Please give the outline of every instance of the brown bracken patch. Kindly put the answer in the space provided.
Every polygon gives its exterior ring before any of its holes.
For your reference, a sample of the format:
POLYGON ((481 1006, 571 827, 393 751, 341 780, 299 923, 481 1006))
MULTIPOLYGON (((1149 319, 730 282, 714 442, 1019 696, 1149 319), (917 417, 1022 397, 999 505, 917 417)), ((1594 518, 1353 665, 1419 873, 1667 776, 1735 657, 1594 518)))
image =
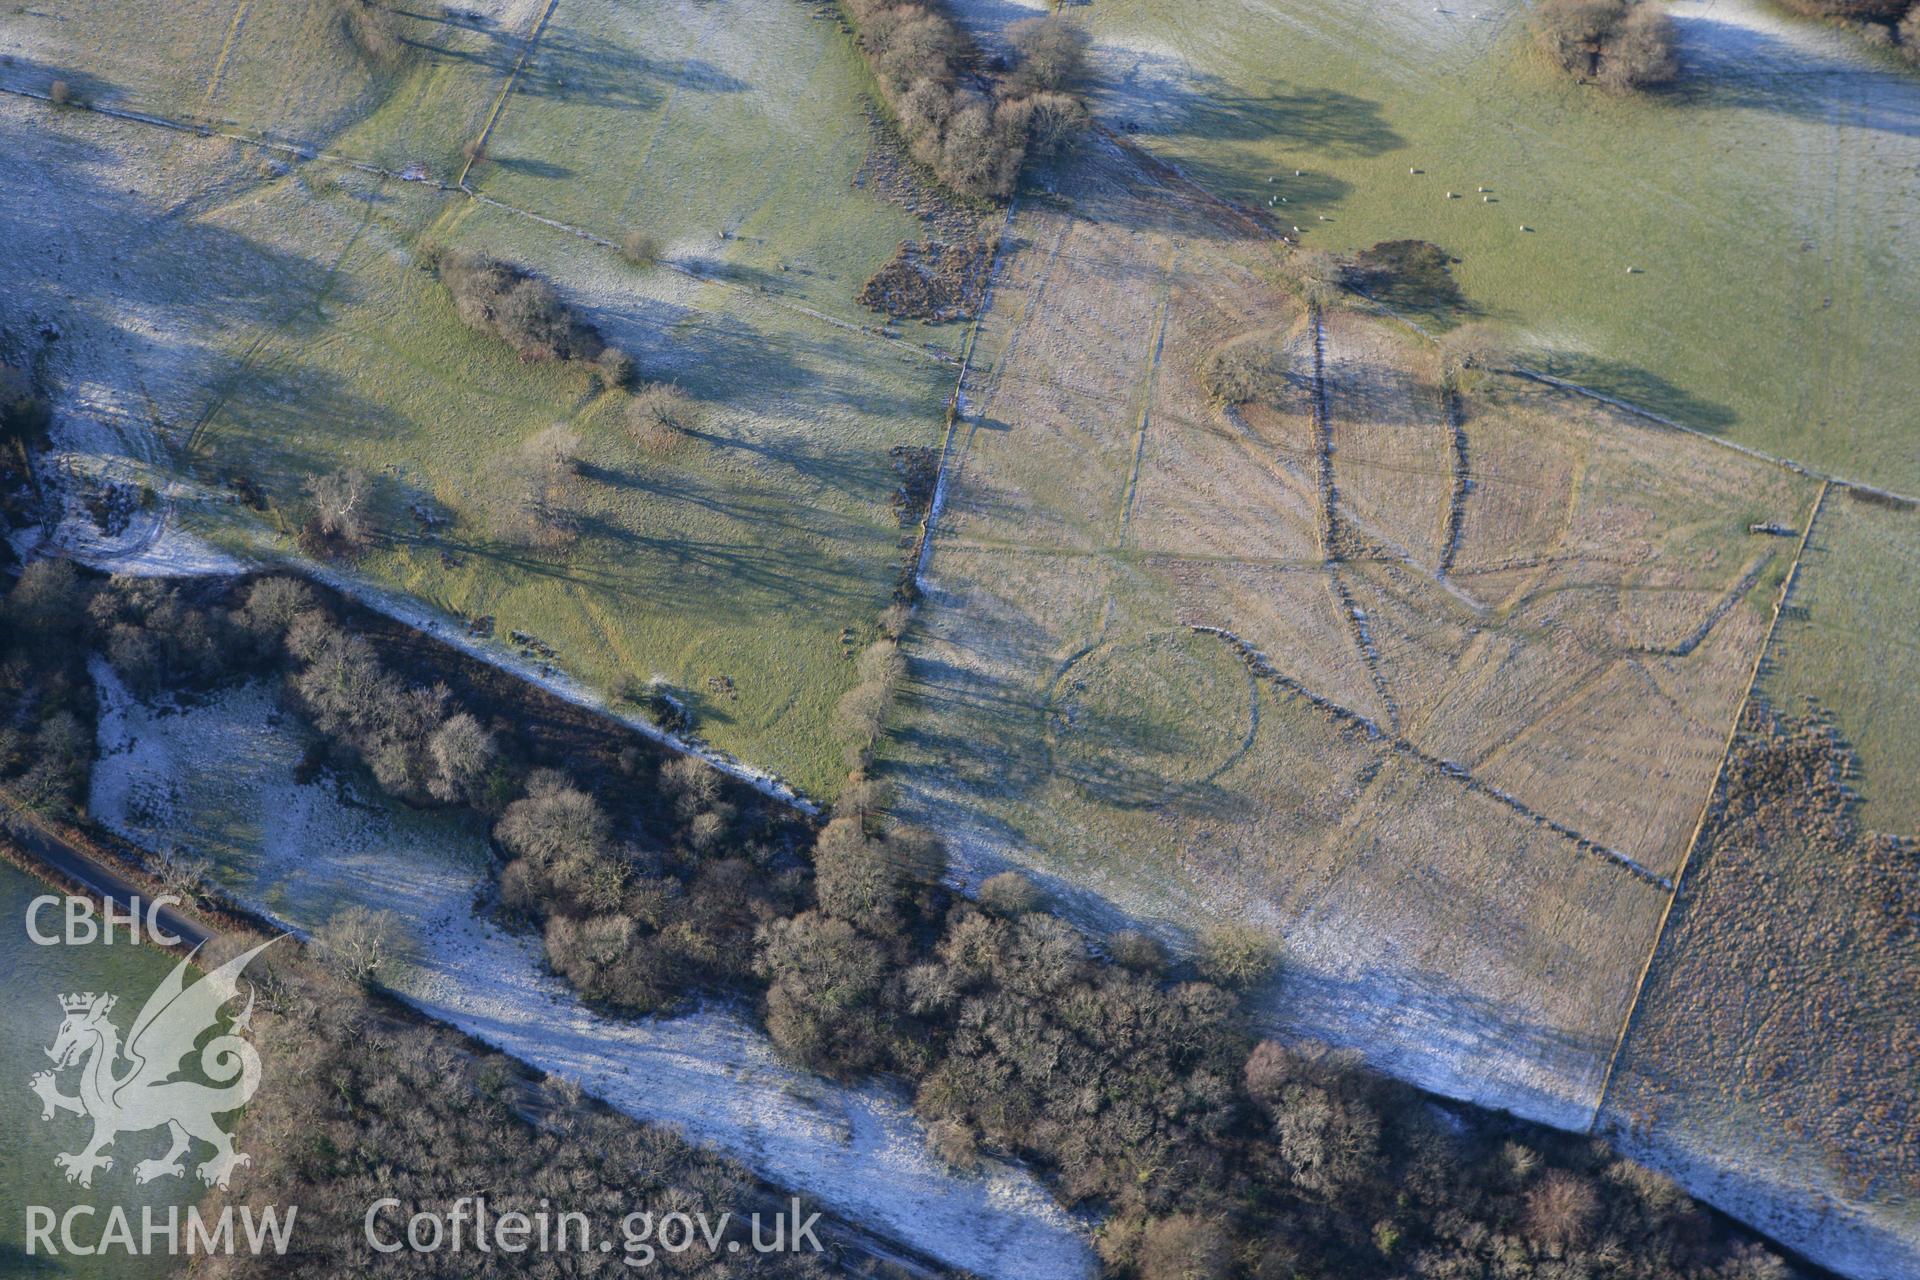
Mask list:
POLYGON ((1629 1041, 1617 1107, 1643 1125, 1673 1106, 1713 1105, 1703 1091, 1791 1149, 1815 1152, 1842 1177, 1852 1194, 1871 1197, 1920 1191, 1920 1102, 1913 1090, 1920 1061, 1920 840, 1866 830, 1858 823, 1851 750, 1824 714, 1786 717, 1757 699, 1745 711, 1710 820, 1629 1041))
POLYGON ((940 321, 968 318, 979 310, 984 296, 990 258, 988 246, 976 236, 958 243, 902 241, 894 258, 869 279, 856 299, 863 305, 897 319, 906 318, 940 321))

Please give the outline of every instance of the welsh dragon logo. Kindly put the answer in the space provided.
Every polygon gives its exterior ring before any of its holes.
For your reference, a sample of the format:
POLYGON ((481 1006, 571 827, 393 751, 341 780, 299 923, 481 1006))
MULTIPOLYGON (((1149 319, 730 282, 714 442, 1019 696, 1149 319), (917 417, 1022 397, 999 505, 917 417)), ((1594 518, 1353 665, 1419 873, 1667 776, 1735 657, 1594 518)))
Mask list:
POLYGON ((121 1135, 165 1126, 171 1146, 161 1158, 138 1161, 134 1169, 137 1183, 185 1173, 183 1160, 195 1139, 212 1145, 215 1153, 195 1171, 207 1185, 225 1187, 234 1168, 250 1163, 250 1157, 237 1151, 215 1117, 245 1106, 262 1078, 259 1054, 242 1036, 250 1029, 253 995, 226 1032, 216 1035, 197 1051, 200 1070, 213 1085, 175 1077, 204 1034, 216 1029, 222 1008, 237 997, 241 972, 272 940, 232 959, 190 986, 184 980, 192 957, 181 960, 146 1000, 122 1045, 119 1031, 109 1019, 118 997, 90 992, 60 997, 65 1017, 47 1054, 57 1070, 38 1072, 28 1083, 43 1102, 42 1120, 64 1111, 91 1117, 95 1129, 82 1150, 53 1157, 70 1181, 89 1188, 96 1169, 111 1169, 114 1160, 102 1152, 121 1135), (55 1071, 79 1068, 78 1095, 60 1093, 55 1071))

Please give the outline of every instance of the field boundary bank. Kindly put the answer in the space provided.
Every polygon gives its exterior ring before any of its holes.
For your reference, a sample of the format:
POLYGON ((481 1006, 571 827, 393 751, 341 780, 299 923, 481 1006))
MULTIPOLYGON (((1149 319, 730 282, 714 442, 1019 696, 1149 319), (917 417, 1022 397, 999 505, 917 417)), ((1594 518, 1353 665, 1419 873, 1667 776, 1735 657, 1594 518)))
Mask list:
POLYGON ((1609 1059, 1586 1132, 1596 1133, 1605 1113, 1607 1099, 1638 1008, 1695 853, 1712 816, 1738 732, 1753 695, 1811 539, 1829 493, 1836 487, 1847 487, 1844 482, 1825 477, 1810 508, 1794 556, 1775 599, 1772 615, 1727 732, 1714 774, 1691 835, 1671 883, 1671 888, 1609 1059))
MULTIPOLYGON (((217 138, 307 161, 326 161, 365 173, 452 195, 461 194, 476 202, 617 251, 618 244, 597 232, 483 194, 472 186, 398 171, 338 152, 304 144, 283 142, 255 135, 128 109, 88 103, 74 103, 60 109, 78 109, 114 119, 203 138, 217 138)), ((943 365, 956 366, 958 358, 935 347, 888 335, 879 328, 836 317, 795 301, 774 290, 726 279, 682 264, 664 261, 657 265, 690 279, 759 297, 781 308, 883 343, 943 365)), ((48 93, 0 85, 0 94, 52 104, 48 93)))
POLYGON ((558 6, 559 0, 547 0, 545 7, 526 40, 525 45, 497 95, 482 130, 465 156, 465 162, 455 182, 455 186, 465 189, 468 175, 475 163, 485 155, 485 148, 498 121, 502 115, 525 68, 536 52, 552 17, 558 6))
POLYGON ((1141 387, 1141 403, 1128 475, 1122 497, 1116 551, 1124 551, 1128 540, 1152 417, 1153 399, 1157 387, 1174 284, 1175 251, 1170 246, 1164 267, 1161 296, 1155 315, 1152 343, 1141 387))
POLYGON ((1757 584, 1774 557, 1774 552, 1768 552, 1732 586, 1712 608, 1694 630, 1676 644, 1665 646, 1641 645, 1625 648, 1622 653, 1637 656, 1687 658, 1705 641, 1724 618, 1757 584))
POLYGON ((239 0, 208 80, 206 91, 202 101, 203 108, 210 108, 218 92, 230 56, 237 38, 250 11, 252 0, 239 0))
MULTIPOLYGON (((1400 711, 1380 663, 1365 613, 1356 604, 1338 568, 1346 557, 1339 513, 1339 492, 1334 462, 1332 399, 1326 360, 1327 335, 1323 307, 1316 301, 1309 303, 1309 320, 1313 348, 1312 411, 1315 426, 1317 485, 1321 509, 1318 530, 1330 602, 1344 620, 1351 639, 1368 674, 1394 737, 1401 734, 1400 711)), ((1410 554, 1405 561, 1414 565, 1410 554)))
POLYGON ((979 305, 970 321, 959 359, 954 388, 946 408, 943 442, 927 510, 922 520, 914 555, 911 587, 916 594, 923 591, 939 517, 945 505, 950 466, 961 420, 966 415, 965 392, 980 329, 992 305, 1001 267, 1007 256, 1004 249, 1017 212, 1020 194, 1017 190, 1009 200, 999 236, 995 240, 979 305))
POLYGON ((1444 582, 1449 578, 1463 537, 1467 500, 1472 488, 1468 437, 1465 428, 1465 414, 1461 395, 1455 380, 1449 373, 1443 380, 1442 396, 1444 414, 1453 454, 1453 476, 1440 556, 1436 569, 1436 579, 1444 582))
POLYGON ((1253 673, 1302 698, 1340 724, 1358 728, 1402 758, 1409 759, 1460 783, 1468 791, 1488 796, 1538 828, 1549 831, 1572 843, 1579 852, 1610 862, 1648 886, 1671 891, 1674 883, 1618 849, 1614 849, 1543 813, 1506 790, 1481 779, 1464 766, 1431 754, 1395 730, 1383 729, 1376 721, 1319 693, 1275 667, 1262 651, 1229 629, 1208 624, 1187 623, 1192 632, 1219 637, 1237 652, 1253 673))

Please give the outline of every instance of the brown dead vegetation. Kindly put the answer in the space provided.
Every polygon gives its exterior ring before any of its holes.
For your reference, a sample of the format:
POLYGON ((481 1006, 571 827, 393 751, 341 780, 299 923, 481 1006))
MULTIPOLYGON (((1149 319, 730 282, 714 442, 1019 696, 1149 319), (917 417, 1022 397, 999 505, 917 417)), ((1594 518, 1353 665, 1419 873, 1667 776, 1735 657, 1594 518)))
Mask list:
POLYGON ((967 318, 976 313, 984 297, 991 258, 989 246, 977 237, 958 244, 933 241, 901 242, 895 256, 866 282, 857 298, 861 304, 897 319, 914 318, 935 322, 967 318))
POLYGON ((1920 1194, 1920 1105, 1912 1086, 1920 1070, 1920 931, 1914 927, 1915 902, 1920 900, 1920 842, 1863 829, 1848 780, 1855 768, 1851 750, 1817 707, 1802 715, 1783 714, 1757 698, 1744 713, 1709 820, 1635 1015, 1607 1102, 1607 1119, 1638 1131, 1709 1119, 1751 1135, 1741 1159, 1788 1173, 1810 1152, 1843 1175, 1846 1194, 1863 1197, 1920 1194))
POLYGON ((1536 43, 1559 67, 1582 80, 1618 92, 1650 88, 1670 82, 1678 72, 1673 21, 1660 6, 1641 0, 1544 0, 1532 13, 1536 43))

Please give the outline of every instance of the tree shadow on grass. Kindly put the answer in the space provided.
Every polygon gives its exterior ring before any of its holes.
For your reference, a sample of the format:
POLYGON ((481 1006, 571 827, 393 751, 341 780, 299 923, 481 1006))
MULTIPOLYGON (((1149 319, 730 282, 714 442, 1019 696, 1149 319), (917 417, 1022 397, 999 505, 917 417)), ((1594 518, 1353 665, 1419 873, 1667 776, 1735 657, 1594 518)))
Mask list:
POLYGON ((514 94, 568 104, 629 111, 649 111, 661 106, 670 90, 700 93, 740 93, 753 87, 705 60, 653 56, 627 44, 581 30, 548 24, 531 59, 520 65, 529 43, 525 33, 502 30, 489 24, 463 22, 451 24, 470 36, 457 45, 416 38, 405 42, 425 60, 443 63, 467 63, 501 77, 520 70, 514 94))
POLYGON ((797 422, 808 416, 808 405, 834 412, 853 411, 880 422, 924 421, 932 431, 942 409, 943 396, 928 398, 912 390, 892 391, 881 381, 881 372, 904 357, 877 348, 871 339, 810 319, 762 325, 753 311, 710 311, 627 298, 582 303, 581 311, 612 343, 633 356, 644 378, 679 382, 690 394, 713 405, 788 406, 776 414, 797 422))
POLYGON ((1214 142, 1280 142, 1290 148, 1342 158, 1375 156, 1405 145, 1405 140, 1387 123, 1377 102, 1330 88, 1262 94, 1230 92, 1218 77, 1203 77, 1203 87, 1184 86, 1162 107, 1163 123, 1153 131, 1172 137, 1188 137, 1214 142))
POLYGON ((553 180, 566 180, 576 176, 576 170, 544 160, 489 152, 488 161, 499 168, 523 177, 553 180))
POLYGON ((1693 428, 1717 434, 1734 427, 1740 419, 1735 411, 1726 405, 1703 398, 1644 368, 1588 353, 1547 351, 1526 354, 1522 361, 1542 373, 1561 379, 1693 428))
MULTIPOLYGON (((111 172, 119 182, 146 176, 139 168, 114 168, 115 151, 80 134, 35 122, 0 127, 0 186, 14 184, 16 199, 0 201, 0 240, 13 250, 0 267, 0 327, 59 336, 46 352, 58 406, 76 420, 109 422, 128 439, 176 426, 183 435, 243 370, 232 349, 249 333, 303 338, 326 322, 315 302, 327 288, 352 288, 331 275, 339 244, 295 252, 200 216, 206 192, 190 194, 166 208, 137 189, 99 182, 95 172, 111 172), (67 402, 64 388, 94 388, 85 405, 67 402), (128 420, 119 422, 110 408, 116 401, 128 420)), ((244 173, 244 159, 204 171, 209 192, 244 173)), ((152 451, 151 439, 133 445, 142 457, 152 451)))
POLYGON ((1703 15, 1675 15, 1682 77, 1661 95, 1691 109, 1758 110, 1824 125, 1838 121, 1847 126, 1909 138, 1920 138, 1920 80, 1909 71, 1876 64, 1865 57, 1840 59, 1745 24, 1703 15), (1871 81, 1881 92, 1865 92, 1862 87, 1871 81))
MULTIPOLYGON (((1304 955, 1289 955, 1277 980, 1260 996, 1256 1021, 1282 1034, 1318 1039, 1361 1050, 1376 1068, 1431 1088, 1458 1084, 1459 1063, 1485 1062, 1489 1079, 1504 1076, 1498 1059, 1486 1063, 1490 1049, 1506 1060, 1537 1066, 1541 1076, 1551 1080, 1563 1067, 1575 1081, 1603 1065, 1610 1045, 1604 1038, 1546 1022, 1526 1008, 1473 989, 1458 975, 1415 965, 1368 965, 1352 973, 1331 972, 1304 955)), ((1346 922, 1355 937, 1380 939, 1374 949, 1390 953, 1394 931, 1355 917, 1346 922)), ((1573 1104, 1520 1083, 1511 1086, 1535 1103, 1573 1104)), ((1585 974, 1587 981, 1600 980, 1603 975, 1585 974)), ((1613 976, 1630 983, 1631 973, 1613 976)), ((1541 991, 1543 1001, 1554 993, 1541 991)))
POLYGON ((73 101, 82 104, 116 105, 126 97, 126 90, 114 82, 79 68, 55 66, 33 58, 15 54, 0 64, 0 88, 42 95, 49 94, 55 81, 64 82, 73 101))
POLYGON ((1196 69, 1178 55, 1129 51, 1124 68, 1109 62, 1094 89, 1100 115, 1121 129, 1134 124, 1143 135, 1232 143, 1273 142, 1290 149, 1343 157, 1374 156, 1404 146, 1406 141, 1387 123, 1377 102, 1330 87, 1295 87, 1276 83, 1263 90, 1196 69))
POLYGON ((1093 165, 1068 161, 1057 168, 1079 211, 1092 219, 1213 239, 1256 235, 1250 221, 1222 218, 1206 197, 1238 199, 1242 211, 1264 221, 1264 235, 1311 232, 1320 214, 1333 212, 1351 191, 1350 183, 1326 173, 1281 168, 1272 151, 1316 152, 1332 156, 1371 155, 1403 145, 1402 138, 1383 122, 1376 103, 1334 91, 1261 97, 1232 93, 1213 103, 1202 92, 1183 85, 1168 97, 1154 96, 1156 116, 1136 119, 1125 105, 1098 104, 1099 119, 1117 125, 1117 135, 1133 152, 1133 165, 1114 167, 1098 145, 1082 145, 1075 160, 1094 159, 1093 165))

